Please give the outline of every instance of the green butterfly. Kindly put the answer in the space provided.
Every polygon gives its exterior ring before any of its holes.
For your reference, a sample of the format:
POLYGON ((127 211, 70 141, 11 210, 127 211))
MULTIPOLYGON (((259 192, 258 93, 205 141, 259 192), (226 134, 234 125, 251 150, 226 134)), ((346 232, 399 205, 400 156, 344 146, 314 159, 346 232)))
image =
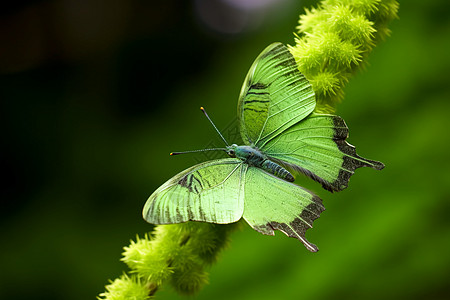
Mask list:
POLYGON ((257 58, 248 72, 239 96, 238 109, 240 132, 245 145, 239 146, 235 144, 229 145, 222 136, 228 147, 208 150, 224 150, 230 158, 219 159, 198 164, 178 174, 159 187, 148 199, 143 210, 143 216, 146 221, 153 224, 167 224, 196 221, 224 224, 235 222, 243 218, 253 229, 267 235, 274 235, 274 230, 280 230, 288 236, 299 239, 312 253, 318 251, 317 247, 305 239, 305 232, 325 209, 320 198, 313 193, 293 183, 295 174, 303 173, 321 184, 324 188, 332 192, 342 190, 347 187, 350 177, 358 167, 369 167, 380 170, 384 167, 383 163, 366 159, 357 155, 354 147, 346 142, 348 129, 343 119, 338 116, 313 113, 316 104, 314 92, 308 80, 299 72, 294 58, 286 47, 280 43, 272 43, 257 58))

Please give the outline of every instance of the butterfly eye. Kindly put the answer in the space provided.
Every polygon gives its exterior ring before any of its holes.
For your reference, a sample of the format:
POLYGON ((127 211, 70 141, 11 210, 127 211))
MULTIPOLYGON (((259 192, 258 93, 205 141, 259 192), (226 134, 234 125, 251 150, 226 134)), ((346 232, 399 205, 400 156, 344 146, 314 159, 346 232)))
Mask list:
POLYGON ((234 156, 235 155, 235 151, 234 150, 230 150, 229 153, 229 154, 234 156))

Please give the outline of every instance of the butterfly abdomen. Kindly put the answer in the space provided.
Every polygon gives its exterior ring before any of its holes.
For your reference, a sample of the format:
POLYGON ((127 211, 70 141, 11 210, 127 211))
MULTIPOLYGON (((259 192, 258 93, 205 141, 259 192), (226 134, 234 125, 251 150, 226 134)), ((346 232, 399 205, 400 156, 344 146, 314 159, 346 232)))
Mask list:
POLYGON ((260 167, 264 170, 280 178, 290 182, 293 182, 295 179, 291 173, 281 166, 274 162, 269 160, 265 160, 260 167))

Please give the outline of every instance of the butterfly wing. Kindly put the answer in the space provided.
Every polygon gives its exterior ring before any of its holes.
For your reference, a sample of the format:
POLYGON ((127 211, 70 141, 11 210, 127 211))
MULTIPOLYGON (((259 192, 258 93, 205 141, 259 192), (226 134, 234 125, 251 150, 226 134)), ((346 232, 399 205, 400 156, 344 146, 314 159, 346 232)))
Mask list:
POLYGON ((370 167, 379 170, 385 167, 381 162, 365 159, 356 154, 355 147, 346 142, 348 135, 348 128, 343 119, 338 116, 317 114, 313 113, 305 119, 291 127, 262 146, 261 150, 268 155, 274 160, 295 171, 306 174, 313 179, 321 183, 324 188, 331 191, 339 191, 347 187, 350 178, 356 169, 362 167, 370 167))
POLYGON ((274 235, 274 230, 280 230, 288 236, 299 239, 306 247, 310 251, 314 252, 319 251, 317 247, 306 240, 305 235, 306 230, 312 227, 313 221, 318 218, 325 209, 322 204, 321 199, 308 190, 294 184, 281 179, 258 168, 254 167, 249 167, 245 179, 245 191, 244 212, 243 217, 251 227, 264 234, 270 235, 274 235))
POLYGON ((153 224, 166 224, 179 223, 189 221, 201 221, 222 224, 231 223, 239 220, 243 214, 244 200, 244 177, 248 166, 242 163, 239 159, 231 158, 226 158, 202 163, 194 166, 178 174, 170 179, 159 188, 150 196, 145 205, 143 211, 143 216, 146 221, 153 224))
POLYGON ((240 124, 240 131, 243 141, 248 145, 256 145, 270 139, 304 118, 315 109, 315 97, 311 86, 305 77, 299 72, 294 58, 285 45, 278 43, 273 43, 266 48, 256 59, 249 70, 241 90, 238 103, 238 113, 240 124))

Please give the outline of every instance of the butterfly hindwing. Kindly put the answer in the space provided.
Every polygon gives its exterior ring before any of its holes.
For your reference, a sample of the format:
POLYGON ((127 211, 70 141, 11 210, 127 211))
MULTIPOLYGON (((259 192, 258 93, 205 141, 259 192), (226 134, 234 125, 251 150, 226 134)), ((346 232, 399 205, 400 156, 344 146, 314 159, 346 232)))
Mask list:
POLYGON ((315 245, 307 241, 305 237, 306 230, 312 227, 313 221, 318 218, 325 209, 322 204, 321 199, 309 191, 294 184, 281 179, 258 168, 254 167, 249 167, 245 179, 245 191, 244 212, 243 217, 251 227, 264 234, 270 235, 274 235, 274 230, 279 230, 291 237, 296 238, 302 242, 309 251, 316 252, 318 249, 315 245))
POLYGON ((381 163, 363 158, 356 154, 355 147, 346 142, 348 135, 348 129, 343 119, 337 116, 317 114, 313 113, 305 119, 289 128, 281 134, 272 139, 262 146, 261 150, 275 160, 289 168, 304 174, 321 183, 325 189, 332 191, 339 191, 347 187, 350 177, 354 173, 355 169, 362 167, 370 167, 379 170, 385 166, 381 163))
POLYGON ((199 221, 216 223, 220 224, 231 223, 239 220, 243 214, 244 198, 244 177, 248 166, 238 159, 228 158, 210 161, 196 165, 178 174, 166 182, 151 195, 144 206, 143 216, 146 221, 153 224, 166 224, 179 223, 189 221, 199 221))
POLYGON ((299 72, 294 58, 285 45, 278 43, 272 43, 255 60, 246 77, 240 93, 238 105, 238 115, 240 122, 240 128, 241 136, 245 144, 258 146, 258 144, 275 136, 307 116, 314 110, 316 104, 313 89, 307 79, 299 72))

